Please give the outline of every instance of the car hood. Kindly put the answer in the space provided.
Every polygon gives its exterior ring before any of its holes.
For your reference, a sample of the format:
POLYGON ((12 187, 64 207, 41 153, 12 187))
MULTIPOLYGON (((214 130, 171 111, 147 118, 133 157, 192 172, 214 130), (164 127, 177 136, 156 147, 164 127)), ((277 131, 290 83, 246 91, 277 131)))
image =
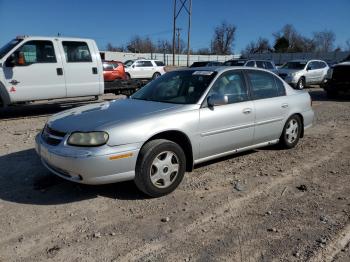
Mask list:
POLYGON ((75 108, 53 115, 48 122, 49 127, 55 130, 67 133, 75 131, 98 131, 102 126, 106 126, 109 124, 114 124, 119 122, 134 121, 148 115, 162 112, 166 112, 173 109, 178 109, 185 106, 173 104, 131 99, 121 99, 108 102, 99 103, 75 108))
POLYGON ((278 69, 278 73, 282 73, 283 75, 283 73, 288 74, 296 72, 303 71, 300 69, 278 69))

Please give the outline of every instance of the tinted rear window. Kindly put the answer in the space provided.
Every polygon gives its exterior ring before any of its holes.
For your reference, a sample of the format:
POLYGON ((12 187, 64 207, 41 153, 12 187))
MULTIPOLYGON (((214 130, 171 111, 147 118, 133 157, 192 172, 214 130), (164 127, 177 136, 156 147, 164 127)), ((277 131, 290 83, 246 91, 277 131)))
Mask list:
POLYGON ((161 61, 155 61, 156 65, 159 66, 165 66, 165 64, 161 61))

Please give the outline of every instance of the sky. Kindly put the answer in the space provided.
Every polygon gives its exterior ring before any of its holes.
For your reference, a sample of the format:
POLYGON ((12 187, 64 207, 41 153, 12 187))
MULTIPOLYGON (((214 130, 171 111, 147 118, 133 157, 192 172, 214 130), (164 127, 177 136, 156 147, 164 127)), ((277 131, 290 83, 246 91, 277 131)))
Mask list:
MULTIPOLYGON (((104 50, 108 42, 116 46, 126 44, 134 35, 147 36, 156 41, 164 39, 172 40, 172 30, 173 0, 137 0, 127 1, 116 0, 112 1, 102 0, 97 1, 89 0, 0 0, 0 47, 17 35, 29 35, 54 36, 59 33, 63 36, 93 38, 97 43, 100 50, 104 50)), ((286 23, 293 24, 297 30, 304 36, 311 37, 314 31, 330 30, 334 31, 336 35, 335 45, 345 49, 346 42, 350 37, 350 0, 295 0, 291 1, 277 0, 250 0, 246 1, 224 0, 192 0, 192 15, 191 48, 196 49, 209 47, 213 34, 214 28, 223 21, 233 24, 237 27, 233 49, 234 53, 239 53, 250 41, 255 41, 260 37, 264 37, 273 42, 272 33, 279 31, 286 23)), ((177 27, 182 28, 183 39, 187 40, 187 15, 182 11, 177 21, 177 27)))

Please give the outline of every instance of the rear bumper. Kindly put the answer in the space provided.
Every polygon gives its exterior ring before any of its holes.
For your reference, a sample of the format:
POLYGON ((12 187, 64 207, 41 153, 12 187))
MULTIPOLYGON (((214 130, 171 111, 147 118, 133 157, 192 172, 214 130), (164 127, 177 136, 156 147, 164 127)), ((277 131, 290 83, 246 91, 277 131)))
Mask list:
POLYGON ((344 81, 340 82, 334 81, 331 79, 325 79, 322 84, 321 87, 327 91, 350 91, 350 80, 348 81, 344 81))
POLYGON ((36 137, 36 151, 40 157, 44 166, 53 173, 67 180, 84 184, 105 184, 112 183, 134 179, 136 162, 140 146, 139 144, 133 144, 113 147, 105 146, 98 148, 75 148, 60 144, 56 146, 52 146, 45 143, 39 133, 36 137))
POLYGON ((308 129, 308 128, 312 127, 315 120, 314 115, 314 111, 311 109, 307 111, 305 111, 302 113, 304 124, 304 130, 308 129))

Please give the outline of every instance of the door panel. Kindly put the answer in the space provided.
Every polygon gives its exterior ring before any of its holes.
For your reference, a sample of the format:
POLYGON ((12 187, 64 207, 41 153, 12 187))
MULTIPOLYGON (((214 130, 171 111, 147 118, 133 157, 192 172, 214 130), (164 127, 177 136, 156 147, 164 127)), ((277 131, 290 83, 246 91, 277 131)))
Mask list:
POLYGON ((255 109, 255 120, 254 143, 256 144, 265 142, 277 139, 280 137, 284 124, 284 122, 288 114, 289 110, 289 106, 288 101, 286 96, 263 99, 254 101, 255 109))
POLYGON ((94 50, 92 46, 85 42, 73 41, 61 41, 61 45, 60 47, 65 56, 63 60, 64 68, 64 73, 66 81, 67 93, 67 97, 84 96, 95 95, 99 94, 99 86, 100 82, 99 75, 103 72, 99 72, 100 68, 98 67, 97 58, 91 54, 91 50, 94 50))
POLYGON ((248 89, 245 83, 244 76, 240 70, 230 70, 221 74, 215 82, 208 95, 209 98, 212 95, 226 96, 228 104, 218 106, 206 107, 200 108, 200 123, 199 127, 200 133, 200 157, 202 158, 222 153, 236 149, 248 146, 252 144, 254 128, 254 106, 253 102, 249 101, 248 89))
POLYGON ((45 99, 62 98, 66 97, 66 92, 65 79, 64 75, 57 74, 57 68, 62 68, 62 64, 61 57, 58 51, 59 50, 57 45, 51 41, 44 41, 34 40, 26 42, 11 55, 22 64, 17 64, 13 67, 7 67, 6 64, 3 68, 6 82, 5 84, 9 91, 12 102, 27 101, 45 99))
POLYGON ((248 101, 239 103, 220 106, 217 106, 213 108, 204 108, 200 109, 200 158, 202 158, 221 153, 240 148, 251 145, 252 143, 254 128, 254 117, 253 102, 248 101), (244 112, 247 109, 251 110, 250 113, 244 112))
POLYGON ((273 74, 261 71, 254 71, 252 70, 247 72, 247 75, 251 89, 252 95, 254 99, 255 119, 254 144, 257 144, 278 139, 282 131, 284 122, 289 110, 289 106, 284 85, 280 80, 273 75, 273 74))

